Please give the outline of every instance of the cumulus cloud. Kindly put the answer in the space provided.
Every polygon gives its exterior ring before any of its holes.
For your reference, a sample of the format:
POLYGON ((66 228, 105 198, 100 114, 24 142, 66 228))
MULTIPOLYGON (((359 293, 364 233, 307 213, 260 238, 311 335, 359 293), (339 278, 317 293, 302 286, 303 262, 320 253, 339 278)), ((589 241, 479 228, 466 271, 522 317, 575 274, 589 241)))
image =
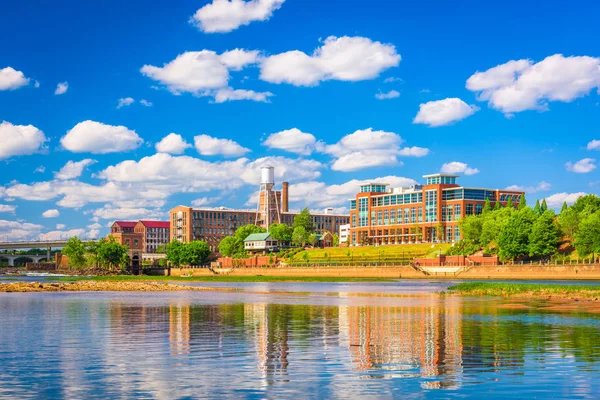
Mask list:
POLYGON ((58 230, 45 233, 39 235, 39 239, 43 241, 60 240, 67 240, 72 237, 76 236, 81 239, 94 239, 98 237, 99 231, 94 229, 87 231, 81 228, 76 229, 72 229, 67 231, 58 230))
POLYGON ((44 227, 41 225, 20 221, 16 221, 0 220, 0 238, 3 238, 9 241, 14 240, 27 240, 39 237, 40 232, 44 227))
POLYGON ((512 191, 516 191, 530 193, 535 193, 545 191, 549 191, 551 188, 551 184, 547 182, 543 181, 542 181, 537 184, 533 186, 512 185, 505 188, 505 190, 512 191))
POLYGON ((118 101, 117 109, 119 109, 123 107, 127 107, 134 103, 135 101, 133 98, 129 97, 125 98, 120 98, 118 101))
POLYGON ((42 213, 42 216, 45 218, 55 218, 59 216, 60 214, 60 212, 56 209, 51 209, 42 213))
POLYGON ((64 224, 56 224, 56 229, 58 230, 62 230, 67 226, 64 224))
POLYGON ((228 139, 215 138, 208 135, 203 134, 194 137, 194 142, 196 150, 202 155, 212 156, 213 155, 222 155, 228 157, 232 157, 241 156, 251 151, 250 149, 244 148, 236 142, 228 139))
POLYGON ((218 197, 204 197, 196 199, 191 202, 192 207, 202 207, 210 205, 221 199, 221 197, 216 196, 218 197))
POLYGON ((285 130, 275 133, 270 134, 262 144, 272 149, 279 149, 302 155, 310 155, 313 151, 317 142, 315 136, 309 133, 306 133, 296 128, 285 130))
POLYGON ((392 44, 385 44, 362 37, 340 37, 330 36, 324 41, 322 46, 318 48, 310 55, 298 50, 290 51, 266 57, 261 64, 261 79, 273 83, 286 83, 298 86, 312 86, 326 80, 358 81, 376 78, 385 70, 399 65, 401 58, 392 44))
POLYGON ((250 100, 258 102, 262 102, 266 103, 270 102, 268 98, 274 96, 274 94, 270 92, 256 92, 252 90, 235 89, 229 88, 219 89, 215 94, 215 103, 223 103, 229 101, 250 100))
POLYGON ((90 120, 86 120, 75 125, 60 141, 64 148, 74 153, 87 152, 95 154, 103 154, 115 152, 123 152, 137 149, 143 142, 136 132, 124 126, 113 126, 90 120))
POLYGON ((7 67, 0 70, 0 91, 7 90, 14 90, 29 84, 30 80, 29 78, 26 78, 23 72, 16 70, 11 67, 7 67))
POLYGON ((143 106, 149 107, 153 106, 153 103, 147 100, 143 99, 141 99, 140 102, 143 106))
POLYGON ((429 149, 416 146, 412 146, 414 147, 406 147, 399 150, 397 154, 400 156, 417 157, 423 157, 429 154, 429 149))
POLYGON ((0 125, 0 160, 9 158, 15 156, 26 155, 30 155, 44 150, 44 143, 48 140, 42 131, 32 125, 14 125, 4 120, 0 125))
POLYGON ((412 123, 421 124, 425 124, 431 127, 437 127, 447 125, 465 119, 480 109, 477 106, 468 104, 458 98, 446 98, 446 99, 428 102, 420 105, 419 111, 412 123))
POLYGON ((544 111, 548 109, 548 103, 554 101, 569 102, 586 95, 593 89, 600 87, 600 58, 584 56, 577 56, 565 57, 561 54, 554 54, 537 63, 530 60, 513 60, 482 72, 477 72, 468 79, 466 85, 467 89, 478 93, 479 100, 488 102, 489 106, 505 113, 511 113, 529 110, 537 110, 544 111))
POLYGON ((73 179, 77 178, 81 176, 84 168, 97 162, 96 160, 90 159, 85 159, 79 162, 69 161, 63 166, 59 172, 55 172, 54 175, 56 179, 65 180, 73 179))
POLYGON ((563 193, 557 193, 550 196, 545 199, 549 208, 558 208, 562 206, 565 202, 569 205, 573 204, 578 198, 587 195, 583 192, 571 193, 561 192, 563 193))
POLYGON ((375 95, 376 99, 380 100, 391 99, 400 97, 400 93, 398 91, 394 90, 393 90, 388 91, 390 92, 384 93, 380 91, 375 95))
POLYGON ((10 205, 0 204, 0 213, 14 213, 17 207, 12 205, 10 205))
POLYGON ((93 216, 106 220, 122 220, 153 219, 157 219, 164 218, 166 213, 156 209, 150 209, 141 207, 117 208, 108 205, 104 207, 93 211, 93 216))
POLYGON ((596 160, 592 158, 586 158, 573 163, 570 161, 565 164, 567 170, 571 172, 578 173, 588 173, 592 171, 596 168, 595 162, 596 160))
POLYGON ((230 32, 238 28, 243 25, 248 25, 254 21, 264 21, 270 19, 274 11, 280 8, 285 0, 252 0, 248 1, 240 0, 213 0, 213 2, 202 7, 191 17, 190 21, 202 31, 206 33, 221 33, 230 32))
POLYGON ((67 92, 68 88, 68 82, 64 81, 66 82, 58 83, 56 90, 55 88, 55 95, 61 95, 67 92))
POLYGON ((34 173, 44 173, 46 169, 46 167, 42 165, 40 166, 38 166, 34 171, 34 173))
POLYGON ((600 140, 591 140, 587 145, 587 150, 600 150, 600 140))
POLYGON ((454 161, 447 163, 443 164, 441 169, 441 173, 448 174, 456 174, 473 175, 479 173, 479 169, 469 167, 466 163, 454 161))
POLYGON ((389 77, 383 80, 384 83, 394 83, 398 82, 399 83, 404 82, 403 79, 402 79, 398 77, 389 77))
MULTIPOLYGON (((179 55, 173 60, 160 67, 145 64, 140 70, 142 74, 162 84, 171 92, 177 95, 188 92, 198 96, 216 96, 221 89, 220 100, 224 101, 232 97, 244 97, 254 101, 259 94, 255 93, 237 92, 228 86, 231 70, 240 70, 249 65, 257 63, 260 55, 258 51, 249 51, 242 49, 235 49, 221 54, 208 50, 186 52, 179 55)), ((268 94, 263 94, 266 99, 268 94)))
POLYGON ((186 149, 192 147, 192 145, 186 142, 181 135, 175 133, 171 133, 158 142, 155 147, 157 152, 175 154, 180 154, 184 153, 186 149))

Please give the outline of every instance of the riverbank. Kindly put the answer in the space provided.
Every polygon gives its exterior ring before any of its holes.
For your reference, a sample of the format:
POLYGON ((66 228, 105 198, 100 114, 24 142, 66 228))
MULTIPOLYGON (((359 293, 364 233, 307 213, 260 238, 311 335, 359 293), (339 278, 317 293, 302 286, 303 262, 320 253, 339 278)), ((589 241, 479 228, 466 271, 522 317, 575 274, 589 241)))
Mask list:
POLYGON ((360 278, 338 277, 300 276, 281 276, 259 275, 212 275, 190 276, 186 277, 182 276, 148 276, 115 275, 111 276, 75 277, 65 277, 52 279, 55 281, 62 282, 95 281, 98 282, 217 282, 215 283, 239 282, 307 282, 305 283, 316 282, 342 283, 349 282, 388 282, 392 281, 391 279, 377 278, 360 278))
POLYGON ((600 286, 581 285, 541 284, 492 283, 484 282, 468 282, 449 287, 448 290, 453 293, 457 293, 462 295, 477 296, 509 297, 514 298, 552 300, 591 301, 596 302, 600 301, 600 286))
POLYGON ((10 293, 13 292, 78 292, 87 291, 102 292, 106 291, 133 292, 159 292, 182 291, 204 291, 209 290, 213 291, 217 290, 230 291, 235 289, 221 288, 207 288, 155 282, 108 281, 98 281, 83 280, 71 282, 22 282, 0 283, 0 292, 10 293))

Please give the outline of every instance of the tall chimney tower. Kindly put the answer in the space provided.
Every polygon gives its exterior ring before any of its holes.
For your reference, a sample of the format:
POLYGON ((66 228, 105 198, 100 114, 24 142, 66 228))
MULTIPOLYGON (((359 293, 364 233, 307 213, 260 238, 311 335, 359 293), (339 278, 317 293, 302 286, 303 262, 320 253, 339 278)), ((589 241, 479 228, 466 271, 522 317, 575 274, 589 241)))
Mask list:
POLYGON ((287 182, 282 182, 282 201, 281 199, 282 207, 282 212, 288 212, 289 210, 288 195, 289 183, 287 182))

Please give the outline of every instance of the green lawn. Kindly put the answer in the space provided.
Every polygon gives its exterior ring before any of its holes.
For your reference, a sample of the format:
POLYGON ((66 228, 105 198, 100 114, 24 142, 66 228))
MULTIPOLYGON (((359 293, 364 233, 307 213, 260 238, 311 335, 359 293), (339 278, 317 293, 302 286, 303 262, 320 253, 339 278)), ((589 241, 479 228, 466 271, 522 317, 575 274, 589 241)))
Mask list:
POLYGON ((135 281, 172 282, 382 282, 393 281, 389 279, 367 278, 308 277, 269 276, 245 276, 225 275, 203 276, 186 277, 164 276, 139 276, 119 275, 117 276, 76 277, 56 278, 52 280, 67 282, 86 280, 101 281, 135 281))
POLYGON ((295 255, 292 262, 305 262, 304 253, 308 254, 308 260, 317 262, 330 260, 343 262, 356 261, 363 261, 372 262, 403 259, 410 260, 415 257, 436 257, 439 253, 444 254, 451 245, 449 244, 403 244, 405 245, 370 246, 344 247, 306 250, 295 255))
POLYGON ((472 282, 467 283, 462 283, 448 288, 448 290, 462 294, 478 296, 498 296, 507 297, 513 295, 530 295, 534 297, 539 297, 556 295, 561 296, 567 296, 576 295, 586 297, 600 297, 600 286, 592 285, 572 285, 550 284, 524 284, 502 283, 472 282))

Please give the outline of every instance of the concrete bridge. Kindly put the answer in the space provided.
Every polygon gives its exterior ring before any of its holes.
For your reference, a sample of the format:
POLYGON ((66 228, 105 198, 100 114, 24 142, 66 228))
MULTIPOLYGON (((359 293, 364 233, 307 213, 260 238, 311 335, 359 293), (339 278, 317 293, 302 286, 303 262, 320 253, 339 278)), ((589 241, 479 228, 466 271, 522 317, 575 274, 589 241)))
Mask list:
POLYGON ((24 259, 30 262, 38 263, 42 260, 51 261, 46 255, 38 255, 18 254, 0 254, 0 260, 4 259, 8 260, 8 264, 10 267, 14 267, 14 263, 16 259, 24 259))
MULTIPOLYGON (((66 244, 67 240, 36 241, 31 240, 29 241, 0 242, 0 250, 38 249, 46 249, 46 256, 40 256, 40 259, 46 258, 47 262, 51 260, 51 252, 52 248, 63 248, 66 244)), ((14 266, 14 259, 10 258, 14 255, 6 254, 0 254, 0 258, 4 257, 9 260, 9 265, 14 266)), ((38 256, 22 255, 15 255, 15 258, 24 257, 31 258, 35 263, 38 256)), ((92 240, 81 240, 85 243, 94 241, 92 240)))

